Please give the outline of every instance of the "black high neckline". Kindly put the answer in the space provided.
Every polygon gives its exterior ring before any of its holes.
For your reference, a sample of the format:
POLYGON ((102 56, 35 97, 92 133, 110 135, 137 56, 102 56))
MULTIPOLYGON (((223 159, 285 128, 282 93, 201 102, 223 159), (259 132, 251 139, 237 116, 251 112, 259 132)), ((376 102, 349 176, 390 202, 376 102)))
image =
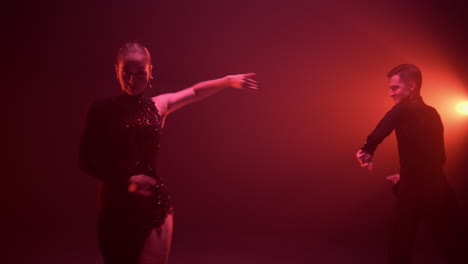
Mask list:
POLYGON ((122 91, 119 96, 122 100, 129 102, 136 102, 140 103, 144 101, 146 99, 143 95, 142 93, 135 95, 131 95, 123 91, 122 91))

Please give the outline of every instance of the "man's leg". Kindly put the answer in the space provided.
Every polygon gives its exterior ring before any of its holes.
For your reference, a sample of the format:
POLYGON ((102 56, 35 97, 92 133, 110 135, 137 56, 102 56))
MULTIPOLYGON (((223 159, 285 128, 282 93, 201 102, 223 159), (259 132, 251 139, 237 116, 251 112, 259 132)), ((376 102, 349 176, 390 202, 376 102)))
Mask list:
POLYGON ((455 194, 451 191, 446 195, 432 202, 431 204, 427 205, 425 216, 428 226, 434 237, 437 243, 451 264, 460 263, 468 263, 468 256, 467 247, 468 243, 467 238, 467 228, 461 210, 459 209, 455 194))
POLYGON ((414 201, 402 200, 397 198, 394 210, 394 218, 392 222, 390 238, 389 257, 389 264, 409 264, 412 260, 412 254, 413 244, 417 229, 421 219, 419 212, 419 208, 415 205, 414 201))

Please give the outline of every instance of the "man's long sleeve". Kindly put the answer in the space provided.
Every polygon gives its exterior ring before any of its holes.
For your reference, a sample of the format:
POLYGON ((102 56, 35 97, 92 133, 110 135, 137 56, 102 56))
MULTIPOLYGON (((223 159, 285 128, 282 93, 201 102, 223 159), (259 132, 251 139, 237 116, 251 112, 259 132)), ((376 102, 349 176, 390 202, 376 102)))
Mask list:
POLYGON ((399 105, 395 105, 380 121, 376 127, 373 131, 367 138, 366 142, 361 149, 366 152, 373 155, 375 151, 378 146, 395 128, 400 118, 401 107, 399 105))

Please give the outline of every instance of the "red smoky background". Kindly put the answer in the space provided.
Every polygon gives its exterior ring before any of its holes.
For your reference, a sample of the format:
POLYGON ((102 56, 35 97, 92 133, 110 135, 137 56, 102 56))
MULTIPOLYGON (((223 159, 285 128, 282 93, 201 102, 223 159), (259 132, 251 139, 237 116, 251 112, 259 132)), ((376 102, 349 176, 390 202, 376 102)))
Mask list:
MULTIPOLYGON (((446 171, 467 217, 468 205, 468 116, 456 110, 459 103, 468 100, 468 20, 463 2, 357 1, 269 1, 263 0, 241 1, 141 1, 84 1, 17 3, 5 15, 3 88, 4 128, 3 203, 7 245, 3 263, 101 263, 96 240, 97 203, 96 199, 97 181, 76 168, 78 144, 87 107, 96 98, 117 94, 120 90, 113 71, 117 49, 127 41, 138 40, 148 47, 153 56, 154 80, 148 95, 177 91, 197 82, 236 73, 256 72, 262 91, 253 94, 227 89, 206 100, 189 106, 172 115, 167 121, 160 152, 159 171, 166 180, 176 202, 175 227, 170 263, 299 263, 380 263, 385 260, 392 200, 391 185, 384 177, 398 172, 398 159, 394 133, 376 151, 374 172, 369 172, 359 167, 354 154, 380 119, 393 106, 388 94, 386 73, 395 66, 404 63, 416 64, 423 72, 422 96, 428 104, 437 108, 444 122, 447 156, 446 171)), ((441 254, 423 225, 415 243, 415 263, 444 263, 441 254)))

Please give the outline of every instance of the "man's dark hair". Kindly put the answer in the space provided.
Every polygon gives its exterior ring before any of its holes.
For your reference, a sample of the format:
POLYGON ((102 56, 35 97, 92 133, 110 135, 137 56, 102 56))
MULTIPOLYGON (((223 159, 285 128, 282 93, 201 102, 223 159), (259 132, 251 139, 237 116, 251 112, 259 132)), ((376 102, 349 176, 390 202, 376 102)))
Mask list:
POLYGON ((387 75, 388 79, 395 75, 399 75, 401 81, 408 83, 413 80, 416 84, 416 87, 418 91, 421 89, 422 83, 422 75, 420 69, 416 66, 412 64, 401 64, 392 69, 387 75))

